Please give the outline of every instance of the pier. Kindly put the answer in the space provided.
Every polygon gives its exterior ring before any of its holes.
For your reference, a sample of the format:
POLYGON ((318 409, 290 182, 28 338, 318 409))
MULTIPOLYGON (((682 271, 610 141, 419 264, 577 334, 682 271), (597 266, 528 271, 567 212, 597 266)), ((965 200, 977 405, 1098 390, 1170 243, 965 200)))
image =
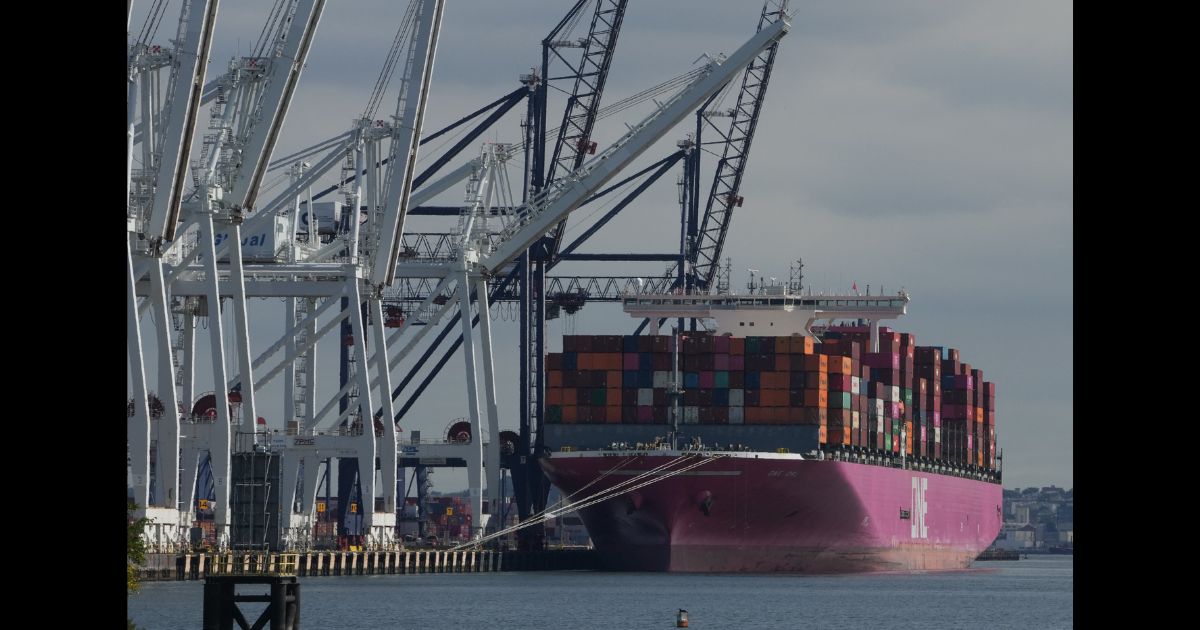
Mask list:
POLYGON ((275 572, 277 567, 294 564, 296 577, 326 577, 360 575, 384 575, 518 571, 596 570, 596 557, 593 549, 532 551, 455 550, 434 550, 362 551, 325 551, 301 553, 241 552, 214 553, 148 554, 140 578, 146 581, 199 580, 217 576, 250 575, 275 572))

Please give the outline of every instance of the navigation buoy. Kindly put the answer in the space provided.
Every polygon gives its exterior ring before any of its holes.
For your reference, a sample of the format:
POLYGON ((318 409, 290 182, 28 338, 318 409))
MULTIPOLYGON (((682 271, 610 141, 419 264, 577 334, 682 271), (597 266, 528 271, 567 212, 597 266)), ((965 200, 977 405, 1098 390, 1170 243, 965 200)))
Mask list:
POLYGON ((687 611, 683 609, 679 609, 677 614, 676 621, 676 627, 680 628, 684 628, 689 627, 688 616, 687 611))

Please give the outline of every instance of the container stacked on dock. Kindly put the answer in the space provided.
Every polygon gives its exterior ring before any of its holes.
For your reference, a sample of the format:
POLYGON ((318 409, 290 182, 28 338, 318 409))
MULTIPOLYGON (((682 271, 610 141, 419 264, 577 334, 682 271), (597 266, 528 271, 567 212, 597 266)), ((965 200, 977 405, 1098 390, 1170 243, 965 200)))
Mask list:
MULTIPOLYGON (((983 373, 959 361, 958 350, 916 346, 914 335, 879 328, 879 352, 871 352, 867 327, 837 326, 827 330, 822 344, 802 335, 782 337, 750 336, 742 338, 698 332, 681 334, 679 365, 681 424, 797 424, 819 426, 820 442, 828 447, 855 447, 990 468, 995 468, 995 385, 982 381, 983 373)), ((670 421, 674 341, 670 336, 563 336, 563 353, 549 353, 546 362, 546 422, 572 424, 666 424, 670 421)))

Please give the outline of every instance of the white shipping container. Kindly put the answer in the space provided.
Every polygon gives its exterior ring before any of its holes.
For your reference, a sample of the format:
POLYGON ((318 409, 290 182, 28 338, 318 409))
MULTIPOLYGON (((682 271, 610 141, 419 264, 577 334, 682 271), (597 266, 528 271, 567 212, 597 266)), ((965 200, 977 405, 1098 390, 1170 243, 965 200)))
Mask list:
POLYGON ((667 388, 670 386, 671 376, 671 371, 660 370, 658 371, 654 371, 652 376, 653 380, 652 384, 654 388, 667 388))
POLYGON ((684 406, 684 423, 689 424, 698 424, 699 422, 698 406, 684 406))
POLYGON ((856 376, 851 376, 851 394, 861 394, 860 387, 860 378, 856 376))
POLYGON ((941 426, 934 426, 934 442, 940 444, 941 442, 941 426))
POLYGON ((900 386, 890 386, 891 396, 890 402, 902 402, 903 398, 901 397, 900 386))
POLYGON ((638 391, 637 404, 640 405, 648 406, 653 404, 653 389, 649 388, 639 388, 638 391))
MULTIPOLYGON (((313 206, 316 215, 317 233, 321 235, 331 235, 335 234, 346 215, 343 204, 339 202, 315 202, 313 206)), ((308 234, 310 229, 310 215, 305 204, 301 204, 300 209, 300 222, 297 226, 297 232, 301 234, 308 234)), ((350 229, 347 224, 344 229, 350 229)))
POLYGON ((854 410, 851 415, 852 417, 852 430, 856 431, 860 429, 860 412, 854 410))
POLYGON ((734 388, 729 390, 729 407, 740 407, 744 405, 744 389, 740 388, 734 388))
POLYGON ((744 424, 744 408, 741 406, 731 406, 729 409, 729 424, 744 424))
MULTIPOLYGON (((290 237, 290 227, 287 218, 276 216, 274 222, 256 232, 241 232, 242 262, 276 262, 287 252, 286 247, 290 237)), ((229 226, 221 226, 214 234, 215 245, 219 248, 230 236, 231 231, 229 226)), ((225 254, 219 257, 217 262, 229 262, 228 249, 225 254)), ((197 260, 204 261, 203 248, 199 248, 197 260)))

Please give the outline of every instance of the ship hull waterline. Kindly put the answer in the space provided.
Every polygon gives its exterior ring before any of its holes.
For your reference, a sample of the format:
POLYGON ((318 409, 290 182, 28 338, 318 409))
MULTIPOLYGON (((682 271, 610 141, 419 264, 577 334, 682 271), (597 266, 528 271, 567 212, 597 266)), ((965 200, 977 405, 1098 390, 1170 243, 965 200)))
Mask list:
POLYGON ((609 488, 629 491, 578 510, 598 552, 600 569, 619 571, 786 573, 843 573, 958 570, 968 568, 979 552, 991 545, 1001 527, 1002 486, 988 481, 882 465, 741 452, 735 455, 596 452, 592 453, 557 453, 540 461, 550 480, 576 504, 609 488), (679 474, 670 473, 693 464, 699 465, 679 474), (661 471, 639 478, 642 474, 665 465, 661 471))

